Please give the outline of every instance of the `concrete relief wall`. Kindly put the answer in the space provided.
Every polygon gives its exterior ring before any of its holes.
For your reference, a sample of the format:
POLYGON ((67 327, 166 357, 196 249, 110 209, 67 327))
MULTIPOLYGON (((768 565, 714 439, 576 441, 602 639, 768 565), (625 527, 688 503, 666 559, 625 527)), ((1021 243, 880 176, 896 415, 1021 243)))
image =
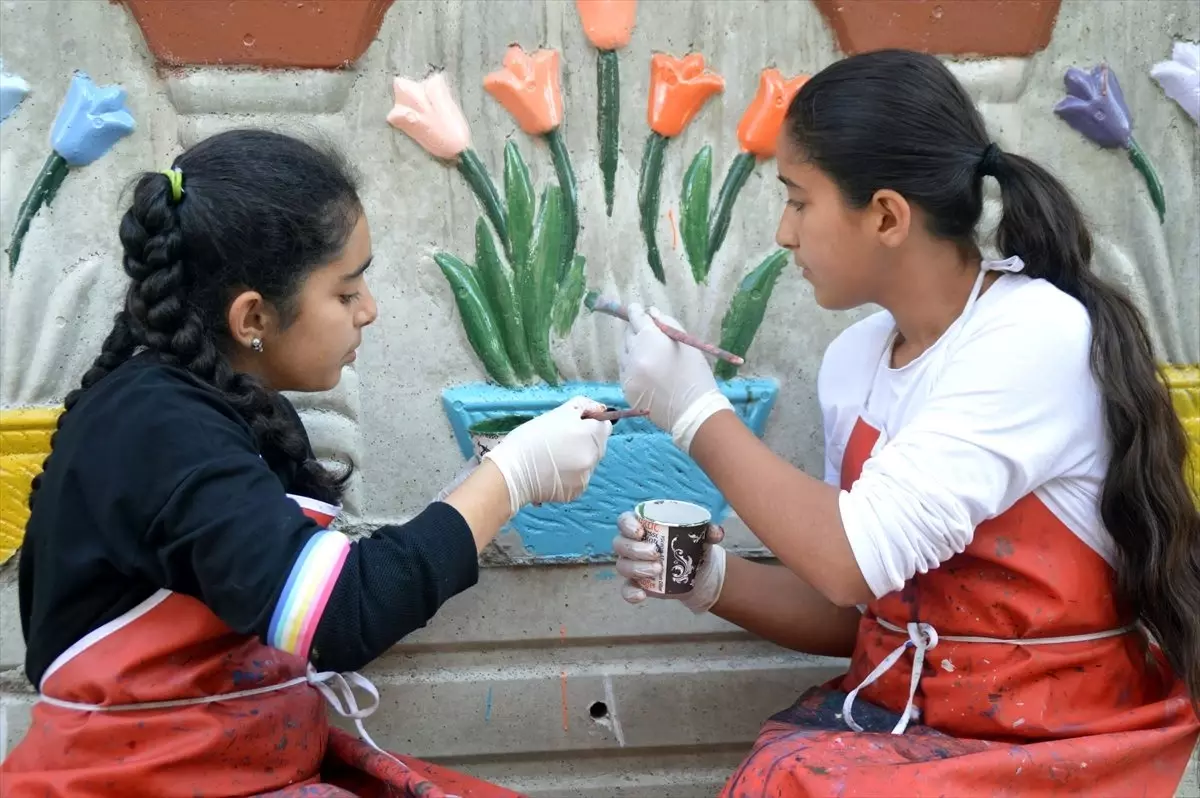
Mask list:
MULTIPOLYGON (((0 407, 53 408, 87 369, 119 303, 123 284, 116 231, 125 187, 136 172, 166 168, 180 149, 227 127, 264 126, 328 140, 345 151, 359 171, 376 254, 372 283, 382 313, 340 386, 330 394, 295 397, 321 457, 353 457, 360 469, 347 503, 351 528, 403 520, 418 511, 462 468, 468 423, 557 396, 548 386, 498 393, 468 338, 460 305, 433 254, 444 251, 474 262, 477 218, 488 216, 457 169, 387 123, 396 76, 420 80, 439 68, 466 120, 479 161, 505 198, 505 146, 515 146, 528 167, 534 199, 561 177, 545 137, 529 135, 484 86, 512 44, 558 51, 563 112, 559 132, 577 183, 578 253, 586 258, 585 285, 624 300, 658 304, 706 340, 721 340, 723 318, 743 278, 775 251, 773 235, 783 201, 771 160, 753 163, 705 282, 697 281, 682 222, 685 175, 700 149, 711 146, 711 206, 740 151, 738 124, 770 66, 785 78, 814 73, 846 52, 893 43, 943 53, 977 100, 998 145, 1041 161, 1062 177, 1083 203, 1097 238, 1096 268, 1128 286, 1148 315, 1162 361, 1173 364, 1181 414, 1200 404, 1200 257, 1200 134, 1195 123, 1148 75, 1178 40, 1200 41, 1200 7, 1186 0, 1160 0, 1031 2, 977 4, 1008 9, 986 22, 964 2, 640 2, 630 43, 617 50, 620 110, 609 215, 597 126, 598 54, 573 3, 545 0, 358 2, 172 2, 193 26, 171 21, 149 0, 114 3, 30 0, 4 2, 0 51, 5 71, 24 80, 31 91, 0 126, 0 230, 7 242, 29 188, 50 152, 49 134, 74 70, 124 90, 137 127, 92 164, 71 169, 54 199, 31 220, 15 271, 0 268, 0 407), (698 54, 725 85, 663 149, 660 203, 649 219, 665 282, 650 268, 640 192, 653 54, 698 54), (1104 62, 1119 76, 1138 141, 1162 179, 1167 214, 1161 222, 1144 181, 1123 152, 1097 147, 1054 114, 1067 68, 1104 62), (902 20, 906 41, 877 41, 883 14, 902 20), (304 22, 303 34, 282 37, 271 13, 304 22)), ((488 568, 481 585, 378 664, 385 708, 369 722, 379 743, 452 763, 536 795, 622 795, 712 795, 767 715, 840 666, 749 641, 726 623, 664 606, 631 608, 620 602, 614 573, 605 560, 609 504, 563 529, 561 517, 530 515, 488 555, 495 564, 565 561, 575 565, 488 568), (445 721, 430 729, 409 725, 435 700, 445 721), (681 707, 674 720, 645 709, 651 698, 681 707), (598 749, 604 754, 568 765, 569 752, 598 749)), ((755 380, 743 406, 773 449, 812 474, 821 472, 823 452, 814 380, 826 344, 869 310, 826 313, 791 266, 781 269, 739 376, 755 380)), ((585 381, 598 399, 613 398, 621 322, 581 309, 566 335, 551 337, 550 354, 561 382, 585 381)), ((0 575, 0 667, 8 667, 6 702, 24 702, 13 562, 0 575)), ((24 459, 3 464, 16 509, 43 440, 34 423, 24 459)), ((637 422, 627 422, 628 456, 614 470, 628 472, 654 445, 637 422)), ((682 462, 672 486, 716 502, 682 462)), ((728 526, 735 548, 762 554, 753 535, 733 518, 728 526)), ((996 223, 1000 205, 994 193, 987 205, 985 229, 996 223)))

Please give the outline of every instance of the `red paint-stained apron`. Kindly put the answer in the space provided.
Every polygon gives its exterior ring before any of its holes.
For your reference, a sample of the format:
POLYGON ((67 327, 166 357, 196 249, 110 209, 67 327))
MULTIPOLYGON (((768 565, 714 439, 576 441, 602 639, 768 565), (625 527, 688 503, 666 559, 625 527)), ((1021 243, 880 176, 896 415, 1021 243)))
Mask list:
MULTIPOLYGON (((1107 562, 1072 533, 1035 494, 1029 494, 1000 515, 979 525, 965 551, 864 608, 849 673, 809 692, 765 724, 752 751, 725 786, 722 798, 797 798, 805 796, 996 798, 1007 796, 1087 796, 1091 798, 1174 795, 1200 731, 1183 683, 1170 671, 1159 648, 1148 641, 1116 597, 1115 574, 1107 562)), ((858 417, 841 462, 841 489, 849 490, 883 440, 879 428, 858 417)), ((960 319, 965 320, 974 308, 988 271, 1021 272, 1025 266, 1019 257, 984 262, 960 319)), ((952 341, 966 326, 959 322, 946 336, 952 341)), ((885 363, 893 348, 890 337, 880 356, 885 363)), ((935 355, 945 360, 948 345, 935 355)))
MULTIPOLYGON (((283 798, 519 798, 517 793, 434 765, 383 751, 367 735, 361 721, 375 710, 380 696, 372 684, 359 674, 318 673, 302 659, 231 630, 199 600, 162 589, 128 613, 90 633, 57 658, 40 681, 40 701, 33 707, 30 731, 0 766, 0 785, 4 798, 79 798, 97 796, 132 798, 227 798, 245 796, 283 798), (339 714, 354 721, 362 740, 328 725, 326 702, 339 714), (374 704, 360 709, 350 685, 364 689, 374 704)), ((293 497, 307 514, 324 526, 332 521, 338 509, 301 497, 293 497)))
MULTIPOLYGON (((970 546, 938 568, 910 580, 902 590, 866 605, 849 673, 807 694, 765 724, 751 753, 727 783, 723 798, 798 798, 802 796, 945 796, 950 797, 1085 796, 1089 798, 1175 795, 1200 730, 1182 682, 1171 672, 1158 649, 1133 627, 1115 595, 1115 574, 1109 565, 1065 526, 1031 493, 1001 515, 978 526, 970 546)), ((857 480, 881 433, 860 417, 851 435, 841 465, 842 490, 857 480)))

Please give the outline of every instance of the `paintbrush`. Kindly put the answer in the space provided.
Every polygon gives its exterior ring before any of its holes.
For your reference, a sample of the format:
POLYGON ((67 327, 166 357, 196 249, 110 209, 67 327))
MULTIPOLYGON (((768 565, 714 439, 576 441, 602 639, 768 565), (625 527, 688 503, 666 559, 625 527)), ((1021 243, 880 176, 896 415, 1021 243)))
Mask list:
MULTIPOLYGON (((668 337, 682 344, 692 347, 737 366, 745 365, 742 357, 697 338, 689 334, 670 326, 651 316, 652 321, 668 337)), ((598 291, 588 291, 583 303, 590 311, 604 313, 629 322, 628 310, 617 301, 600 295, 598 291)))
POLYGON ((612 408, 606 408, 603 410, 588 410, 583 412, 582 418, 591 420, 608 421, 614 421, 626 418, 635 417, 644 417, 649 415, 649 411, 633 409, 619 410, 612 408))

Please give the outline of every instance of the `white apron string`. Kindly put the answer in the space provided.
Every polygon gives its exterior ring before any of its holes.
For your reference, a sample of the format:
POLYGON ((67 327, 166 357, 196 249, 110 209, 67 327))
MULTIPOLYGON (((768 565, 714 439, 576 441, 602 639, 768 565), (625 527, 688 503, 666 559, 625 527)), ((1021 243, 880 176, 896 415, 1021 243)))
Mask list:
MULTIPOLYGON (((115 705, 89 704, 62 700, 39 693, 39 700, 55 707, 84 712, 118 712, 168 709, 208 704, 246 698, 287 689, 304 684, 310 685, 320 693, 336 714, 353 721, 362 740, 375 750, 390 759, 405 770, 411 770, 401 760, 375 743, 363 725, 363 720, 373 714, 380 704, 380 694, 372 682, 357 672, 341 673, 331 671, 319 672, 309 663, 306 675, 272 685, 209 696, 115 705), (351 685, 357 686, 370 695, 372 701, 369 706, 359 708, 351 685)), ((460 798, 449 793, 446 798, 460 798)))
POLYGON ((865 731, 852 717, 853 704, 860 690, 875 682, 894 666, 909 647, 914 648, 914 655, 907 703, 891 733, 896 735, 903 734, 909 723, 919 715, 919 709, 914 706, 915 695, 921 676, 926 654, 937 646, 940 641, 963 643, 985 643, 1023 646, 1060 644, 1093 641, 1122 635, 1134 630, 1136 624, 1099 632, 1055 637, 1024 639, 1001 639, 977 636, 939 636, 935 628, 928 623, 914 622, 908 623, 906 628, 899 627, 881 618, 876 617, 872 619, 883 628, 896 633, 908 635, 908 639, 885 657, 869 675, 855 688, 848 693, 843 704, 843 716, 846 723, 854 732, 865 731))

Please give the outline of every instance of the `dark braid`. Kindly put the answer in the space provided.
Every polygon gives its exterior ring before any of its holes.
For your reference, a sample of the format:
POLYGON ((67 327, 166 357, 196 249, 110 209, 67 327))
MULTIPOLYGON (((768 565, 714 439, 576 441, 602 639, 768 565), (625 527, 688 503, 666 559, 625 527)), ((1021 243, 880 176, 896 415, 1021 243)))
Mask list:
MULTIPOLYGON (((239 290, 255 290, 278 309, 285 326, 293 319, 295 299, 309 272, 340 253, 361 212, 355 187, 340 158, 292 138, 264 131, 241 130, 224 133, 201 142, 176 160, 186 184, 184 198, 175 202, 167 176, 151 172, 138 178, 132 204, 119 224, 124 270, 131 280, 123 310, 117 315, 100 353, 76 389, 67 394, 58 427, 85 392, 141 349, 165 365, 181 368, 215 390, 246 420, 268 465, 291 471, 294 490, 330 504, 339 502, 353 467, 335 474, 315 460, 285 398, 250 375, 234 371, 225 353, 232 344, 227 325, 228 304, 239 290)), ((34 478, 29 502, 32 508, 41 476, 34 478)))

